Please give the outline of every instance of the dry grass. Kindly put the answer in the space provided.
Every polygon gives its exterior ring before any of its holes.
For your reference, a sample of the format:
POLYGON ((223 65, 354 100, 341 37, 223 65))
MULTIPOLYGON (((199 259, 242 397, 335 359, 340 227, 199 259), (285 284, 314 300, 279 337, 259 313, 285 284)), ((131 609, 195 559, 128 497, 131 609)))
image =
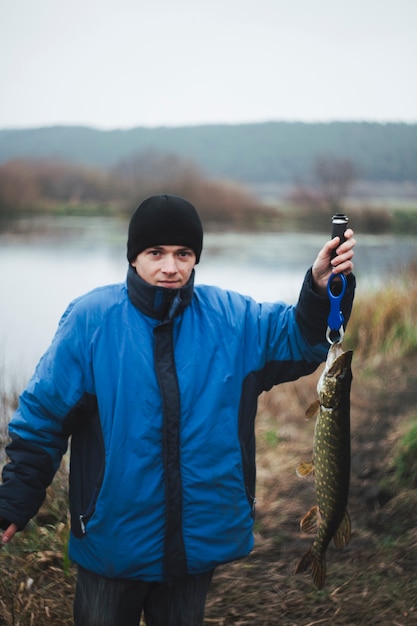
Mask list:
POLYGON ((355 303, 349 324, 348 335, 349 344, 363 356, 379 358, 394 357, 400 355, 417 353, 417 258, 402 273, 388 278, 383 288, 371 296, 361 296, 355 303))

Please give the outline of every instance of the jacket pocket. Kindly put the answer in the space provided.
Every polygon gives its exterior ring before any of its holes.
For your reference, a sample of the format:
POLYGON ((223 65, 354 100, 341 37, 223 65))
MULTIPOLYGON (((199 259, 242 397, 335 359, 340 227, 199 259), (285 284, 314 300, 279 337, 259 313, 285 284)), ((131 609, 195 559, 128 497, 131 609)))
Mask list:
POLYGON ((78 514, 78 524, 74 524, 72 520, 71 523, 73 534, 79 538, 83 536, 87 533, 87 524, 91 517, 93 516, 97 499, 101 486, 102 480, 102 476, 103 472, 100 472, 94 491, 87 506, 82 509, 86 512, 78 514))
POLYGON ((75 537, 81 538, 87 533, 87 525, 94 513, 96 504, 102 485, 105 464, 104 443, 100 419, 96 397, 92 395, 86 395, 82 400, 73 410, 71 418, 72 427, 71 438, 71 449, 69 487, 69 500, 71 523, 71 529, 75 537))

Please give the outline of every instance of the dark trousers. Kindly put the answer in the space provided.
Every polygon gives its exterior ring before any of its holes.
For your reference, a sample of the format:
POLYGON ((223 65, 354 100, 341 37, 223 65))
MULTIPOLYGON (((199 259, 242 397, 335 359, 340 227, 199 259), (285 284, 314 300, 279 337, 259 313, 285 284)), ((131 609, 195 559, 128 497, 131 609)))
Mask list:
POLYGON ((79 567, 74 604, 74 612, 75 626, 138 626, 143 611, 146 626, 202 626, 203 622, 206 597, 213 573, 212 571, 196 576, 189 576, 171 584, 105 578, 79 567))

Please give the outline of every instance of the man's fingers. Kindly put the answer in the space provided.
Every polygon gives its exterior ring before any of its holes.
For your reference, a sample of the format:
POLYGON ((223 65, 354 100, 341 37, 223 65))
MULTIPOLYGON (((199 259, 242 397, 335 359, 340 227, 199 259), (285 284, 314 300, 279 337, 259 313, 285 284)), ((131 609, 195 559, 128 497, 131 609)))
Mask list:
POLYGON ((3 544, 7 544, 14 536, 17 532, 18 528, 16 524, 12 523, 4 532, 2 536, 1 541, 3 544))

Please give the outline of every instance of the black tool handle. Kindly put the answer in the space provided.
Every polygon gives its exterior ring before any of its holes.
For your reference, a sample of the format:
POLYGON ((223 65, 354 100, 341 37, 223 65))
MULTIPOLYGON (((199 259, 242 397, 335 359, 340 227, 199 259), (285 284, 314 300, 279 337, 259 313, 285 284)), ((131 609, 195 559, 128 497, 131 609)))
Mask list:
MULTIPOLYGON (((339 213, 332 216, 332 231, 331 238, 338 236, 340 239, 340 243, 342 243, 346 240, 344 234, 348 226, 349 218, 344 214, 339 213)), ((333 259, 336 255, 336 250, 333 250, 331 257, 333 259)))

